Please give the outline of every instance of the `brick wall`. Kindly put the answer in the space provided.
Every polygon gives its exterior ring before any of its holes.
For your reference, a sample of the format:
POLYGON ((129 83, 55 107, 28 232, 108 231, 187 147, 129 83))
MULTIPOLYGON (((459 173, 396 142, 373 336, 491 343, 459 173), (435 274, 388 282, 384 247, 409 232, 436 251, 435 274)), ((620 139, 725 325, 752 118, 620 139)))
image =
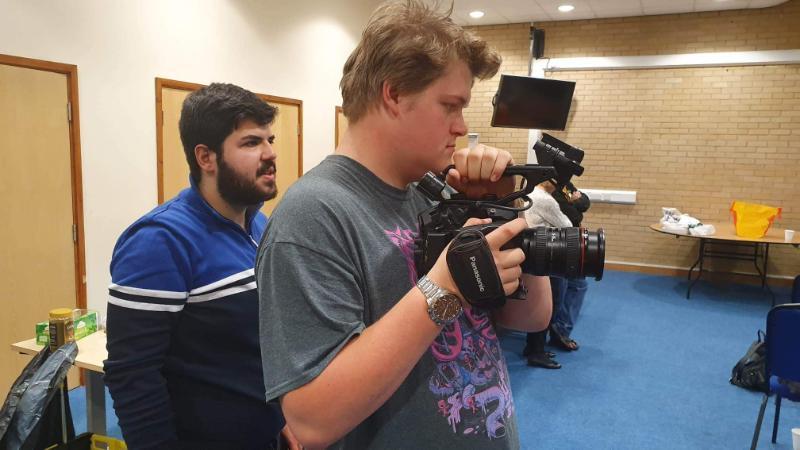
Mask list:
MULTIPOLYGON (((675 207, 704 221, 731 221, 728 209, 732 200, 743 200, 783 207, 783 217, 775 222, 776 227, 800 229, 800 75, 800 65, 550 72, 546 76, 578 82, 567 131, 552 134, 586 150, 585 175, 574 181, 585 188, 637 190, 637 205, 595 204, 587 215, 586 226, 606 228, 608 260, 637 264, 689 267, 696 252, 697 240, 671 238, 648 230, 647 225, 658 221, 661 206, 675 207)), ((800 0, 792 0, 774 8, 614 19, 536 23, 546 34, 546 57, 615 56, 800 48, 800 0)), ((492 108, 474 99, 492 96, 498 80, 476 84, 467 119, 481 134, 481 141, 510 149, 518 161, 524 161, 528 133, 477 126, 488 123, 492 108)), ((506 73, 527 74, 529 23, 502 27, 478 27, 474 30, 495 45, 509 61, 506 73)), ((785 246, 772 246, 769 273, 792 277, 800 272, 800 250, 785 246)), ((710 266, 752 273, 752 264, 712 260, 710 266)))
POLYGON ((525 164, 527 155, 528 130, 501 128, 493 128, 489 126, 491 121, 492 107, 491 100, 496 93, 501 73, 528 76, 530 57, 530 24, 525 24, 498 25, 470 28, 474 33, 490 42, 492 46, 503 55, 503 63, 497 75, 490 80, 476 82, 472 90, 472 96, 469 108, 465 110, 464 115, 469 127, 469 131, 479 133, 481 143, 505 149, 511 152, 516 162, 525 164))
POLYGON ((777 6, 768 8, 621 18, 536 23, 535 27, 545 29, 545 57, 631 56, 640 55, 792 49, 800 48, 800 1, 790 0, 777 6))

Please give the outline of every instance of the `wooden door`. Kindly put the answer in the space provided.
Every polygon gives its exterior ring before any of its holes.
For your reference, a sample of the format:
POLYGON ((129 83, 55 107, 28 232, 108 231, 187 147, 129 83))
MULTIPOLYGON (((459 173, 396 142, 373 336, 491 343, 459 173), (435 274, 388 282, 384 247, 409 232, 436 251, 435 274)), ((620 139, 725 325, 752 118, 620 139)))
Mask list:
MULTIPOLYGON (((203 85, 156 78, 156 97, 159 197, 159 204, 170 199, 183 189, 189 186, 189 169, 180 138, 178 126, 182 103, 186 96, 193 91, 202 88, 203 85)), ((278 194, 276 198, 265 203, 262 210, 268 217, 290 185, 302 175, 302 101, 262 94, 256 94, 280 110, 271 128, 277 138, 274 147, 277 154, 277 180, 278 194)))
POLYGON ((276 181, 278 193, 275 199, 265 203, 261 210, 269 217, 290 185, 302 175, 301 157, 298 153, 301 136, 300 132, 300 105, 287 103, 269 102, 280 109, 271 128, 276 138, 273 148, 277 155, 276 164, 277 172, 276 181))
POLYGON ((342 107, 336 105, 335 110, 335 147, 339 148, 338 147, 341 139, 348 126, 348 121, 343 112, 342 107))
MULTIPOLYGON (((70 102, 70 80, 68 74, 20 66, 24 64, 36 66, 36 61, 0 55, 0 153, 5 169, 0 180, 0 206, 4 212, 0 225, 0 311, 0 400, 6 396, 8 389, 30 358, 10 352, 9 344, 34 337, 36 322, 47 321, 49 310, 59 307, 75 308, 85 301, 80 293, 85 293, 83 275, 82 251, 78 246, 80 236, 75 203, 78 196, 79 172, 74 173, 73 165, 77 159, 71 142, 77 135, 72 133, 72 112, 76 110, 70 102)), ((55 66, 75 67, 49 63, 55 66)))
POLYGON ((190 185, 188 165, 182 145, 178 126, 182 104, 190 90, 165 87, 160 92, 162 105, 163 121, 157 132, 162 136, 163 148, 159 155, 159 180, 162 180, 159 186, 159 204, 174 197, 182 190, 190 185))

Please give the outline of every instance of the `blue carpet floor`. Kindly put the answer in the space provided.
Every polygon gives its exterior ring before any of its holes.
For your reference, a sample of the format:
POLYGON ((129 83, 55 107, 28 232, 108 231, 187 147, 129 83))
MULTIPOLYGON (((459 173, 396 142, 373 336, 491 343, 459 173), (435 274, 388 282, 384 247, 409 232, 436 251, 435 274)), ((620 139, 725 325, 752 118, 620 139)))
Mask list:
MULTIPOLYGON (((572 336, 582 345, 577 352, 557 354, 563 369, 551 370, 528 367, 520 354, 524 345, 524 334, 508 333, 501 338, 509 367, 523 449, 743 449, 749 447, 762 395, 729 385, 730 370, 755 338, 757 329, 763 329, 770 302, 769 295, 754 286, 699 283, 693 291, 691 300, 685 300, 686 279, 608 271, 601 282, 591 281, 581 317, 572 336)), ((771 399, 765 415, 759 449, 792 449, 790 428, 800 427, 800 405, 785 401, 782 406, 777 445, 770 444, 774 403, 771 399)), ((84 389, 75 389, 70 396, 77 431, 86 430, 84 389)), ((109 435, 121 437, 110 400, 107 396, 109 435)), ((780 302, 788 298, 789 290, 773 288, 780 302)))
MULTIPOLYGON (((601 282, 590 282, 582 314, 572 336, 582 346, 575 352, 557 354, 563 369, 553 370, 527 367, 520 354, 524 345, 524 335, 513 333, 503 337, 503 346, 509 366, 523 449, 743 449, 749 447, 762 395, 730 385, 728 381, 731 369, 756 337, 756 329, 764 329, 766 314, 770 306, 769 296, 756 287, 737 285, 715 285, 701 281, 693 290, 691 300, 685 300, 686 279, 609 271, 601 282)), ((770 444, 774 403, 770 400, 762 430, 759 448, 792 449, 791 427, 800 427, 800 405, 783 401, 777 445, 770 444)), ((774 289, 780 300, 789 298, 788 290, 774 289)))

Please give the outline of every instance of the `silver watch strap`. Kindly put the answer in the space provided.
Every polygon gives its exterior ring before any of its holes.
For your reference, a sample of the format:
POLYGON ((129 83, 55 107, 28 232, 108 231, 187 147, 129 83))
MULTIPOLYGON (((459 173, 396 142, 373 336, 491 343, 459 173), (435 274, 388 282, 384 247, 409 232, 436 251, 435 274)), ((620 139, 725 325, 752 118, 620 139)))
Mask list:
POLYGON ((447 291, 441 288, 428 278, 427 275, 425 275, 419 279, 417 283, 417 287, 421 290, 423 294, 429 301, 439 295, 443 295, 447 293, 447 291))

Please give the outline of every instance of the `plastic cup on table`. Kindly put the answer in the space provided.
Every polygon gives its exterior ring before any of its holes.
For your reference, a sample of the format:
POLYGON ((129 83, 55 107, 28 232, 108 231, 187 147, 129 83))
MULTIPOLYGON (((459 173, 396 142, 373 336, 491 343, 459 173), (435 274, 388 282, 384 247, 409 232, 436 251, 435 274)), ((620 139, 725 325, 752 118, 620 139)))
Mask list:
POLYGON ((800 450, 800 428, 793 428, 792 431, 792 435, 793 449, 796 450, 800 450))

